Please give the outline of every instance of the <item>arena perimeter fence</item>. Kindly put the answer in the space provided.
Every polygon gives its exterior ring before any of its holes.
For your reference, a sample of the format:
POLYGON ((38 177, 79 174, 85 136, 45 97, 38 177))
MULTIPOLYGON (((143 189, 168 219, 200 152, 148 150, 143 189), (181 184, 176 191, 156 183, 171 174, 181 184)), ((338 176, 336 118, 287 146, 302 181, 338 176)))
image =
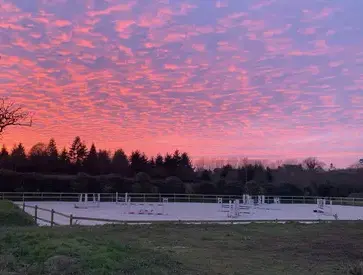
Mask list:
MULTIPOLYGON (((24 212, 28 208, 35 210, 28 214, 32 215, 36 223, 41 220, 51 226, 60 225, 54 222, 56 214, 64 218, 69 219, 69 225, 71 226, 82 220, 103 222, 107 223, 128 224, 148 224, 152 223, 165 224, 175 223, 194 224, 237 224, 255 222, 264 222, 277 223, 294 222, 291 220, 277 220, 279 221, 263 220, 245 220, 241 221, 235 220, 228 221, 224 220, 202 221, 193 220, 177 221, 137 221, 117 220, 97 218, 73 216, 58 212, 53 209, 48 209, 26 204, 26 202, 56 201, 71 202, 77 202, 80 195, 85 193, 66 193, 44 192, 0 192, 0 200, 9 200, 15 202, 23 202, 20 206, 24 212), (42 211, 49 212, 50 216, 49 220, 42 218, 38 216, 38 211, 42 211)), ((212 195, 190 194, 175 194, 153 193, 128 193, 128 197, 134 202, 161 202, 163 198, 168 198, 169 203, 217 203, 219 197, 225 202, 236 199, 242 199, 242 195, 212 195)), ((333 205, 363 206, 363 198, 337 197, 298 196, 265 196, 266 203, 273 203, 275 197, 280 197, 280 204, 316 204, 318 198, 323 198, 332 201, 333 205)), ((116 202, 116 198, 125 196, 125 193, 100 193, 100 202, 116 202)), ((330 222, 332 221, 310 220, 303 220, 304 223, 330 222)))
MULTIPOLYGON (((169 203, 172 202, 205 203, 217 203, 218 198, 222 198, 224 202, 228 202, 230 200, 238 199, 242 200, 242 195, 217 195, 194 194, 146 193, 127 193, 129 198, 131 198, 132 202, 162 202, 162 198, 168 198, 169 203)), ((44 192, 0 192, 0 200, 8 200, 16 202, 47 201, 53 201, 76 202, 78 201, 80 195, 85 193, 66 193, 44 192)), ((280 204, 316 204, 318 198, 323 198, 331 200, 333 205, 363 206, 363 198, 339 197, 329 197, 307 196, 274 196, 265 196, 266 200, 266 203, 273 203, 275 197, 280 197, 280 204)), ((117 197, 123 197, 125 193, 105 193, 100 193, 101 198, 101 202, 115 202, 117 197)))

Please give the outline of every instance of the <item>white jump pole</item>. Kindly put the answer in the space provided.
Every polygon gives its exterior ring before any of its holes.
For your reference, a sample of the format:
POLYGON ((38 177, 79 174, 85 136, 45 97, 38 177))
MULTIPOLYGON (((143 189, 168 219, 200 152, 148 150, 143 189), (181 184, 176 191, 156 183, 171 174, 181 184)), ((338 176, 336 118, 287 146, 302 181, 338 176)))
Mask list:
POLYGON ((241 202, 237 199, 236 198, 234 205, 234 210, 235 214, 234 212, 235 217, 238 217, 239 215, 239 210, 240 212, 239 207, 239 202, 241 202))
POLYGON ((223 210, 223 199, 221 198, 217 198, 217 202, 219 206, 220 210, 223 210))
POLYGON ((165 207, 168 203, 168 198, 163 198, 162 209, 162 214, 165 214, 165 207))

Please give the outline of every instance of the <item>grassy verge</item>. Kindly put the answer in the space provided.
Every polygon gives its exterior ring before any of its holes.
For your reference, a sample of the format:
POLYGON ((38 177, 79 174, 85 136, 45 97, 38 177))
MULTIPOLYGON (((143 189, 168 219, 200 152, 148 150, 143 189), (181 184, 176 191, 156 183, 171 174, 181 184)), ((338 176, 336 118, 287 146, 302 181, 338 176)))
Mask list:
POLYGON ((11 202, 6 200, 0 200, 0 226, 22 226, 35 225, 34 221, 31 216, 25 213, 15 205, 11 202))
POLYGON ((301 275, 322 274, 347 274, 348 267, 363 259, 363 223, 333 223, 329 224, 301 225, 297 224, 253 224, 242 226, 204 225, 200 226, 190 225, 134 225, 124 226, 39 228, 35 227, 10 229, 3 226, 0 230, 0 274, 48 274, 98 274, 209 274, 257 274, 297 274, 301 275))

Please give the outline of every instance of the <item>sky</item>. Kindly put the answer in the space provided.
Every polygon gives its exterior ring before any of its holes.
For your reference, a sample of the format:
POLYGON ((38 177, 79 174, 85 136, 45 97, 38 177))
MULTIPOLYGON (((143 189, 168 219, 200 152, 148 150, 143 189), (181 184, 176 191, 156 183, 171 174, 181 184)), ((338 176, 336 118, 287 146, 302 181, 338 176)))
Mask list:
POLYGON ((301 1, 281 0, 65 0, 0 0, 0 96, 16 103, 33 112, 33 127, 9 127, 0 141, 10 147, 20 141, 28 148, 40 141, 45 143, 53 136, 59 147, 68 146, 78 134, 89 146, 93 141, 97 147, 112 150, 122 148, 128 153, 139 148, 149 156, 179 150, 188 152, 194 159, 202 157, 244 157, 267 160, 301 159, 312 156, 339 167, 348 166, 363 157, 363 62, 363 0, 307 0, 301 1))

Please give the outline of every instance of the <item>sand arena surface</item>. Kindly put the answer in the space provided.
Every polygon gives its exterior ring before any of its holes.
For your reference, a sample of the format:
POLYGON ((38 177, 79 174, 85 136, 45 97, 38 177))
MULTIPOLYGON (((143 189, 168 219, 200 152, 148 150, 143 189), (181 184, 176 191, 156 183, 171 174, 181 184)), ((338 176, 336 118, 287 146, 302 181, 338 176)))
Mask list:
MULTIPOLYGON (((155 209, 154 203, 146 203, 143 206, 142 203, 137 203, 129 208, 124 205, 111 202, 100 202, 99 207, 81 208, 75 208, 75 202, 47 202, 43 201, 33 202, 25 202, 25 205, 36 206, 47 209, 53 209, 58 212, 68 215, 72 214, 75 217, 83 217, 107 219, 127 221, 176 221, 180 220, 185 221, 247 221, 251 220, 255 221, 262 220, 336 220, 332 215, 327 215, 314 213, 314 209, 318 209, 316 204, 266 204, 253 206, 247 211, 242 208, 240 217, 234 218, 228 218, 228 212, 221 212, 221 205, 216 203, 191 203, 169 202, 164 205, 164 215, 128 214, 130 210, 137 213, 141 209, 155 209), (248 211, 251 213, 243 213, 248 211)), ((332 213, 338 215, 338 220, 363 220, 363 207, 355 206, 348 206, 332 205, 332 213)), ((78 220, 76 218, 72 221, 76 224, 87 225, 105 224, 109 222, 78 220)), ((58 224, 65 225, 69 225, 69 218, 63 217, 58 215, 54 215, 54 221, 58 224)), ((38 209, 38 217, 48 220, 50 220, 51 213, 44 211, 38 209)), ((34 216, 34 209, 27 207, 25 211, 34 216)), ((45 222, 39 221, 39 225, 45 225, 45 222)), ((20 207, 22 203, 18 203, 20 207)))

